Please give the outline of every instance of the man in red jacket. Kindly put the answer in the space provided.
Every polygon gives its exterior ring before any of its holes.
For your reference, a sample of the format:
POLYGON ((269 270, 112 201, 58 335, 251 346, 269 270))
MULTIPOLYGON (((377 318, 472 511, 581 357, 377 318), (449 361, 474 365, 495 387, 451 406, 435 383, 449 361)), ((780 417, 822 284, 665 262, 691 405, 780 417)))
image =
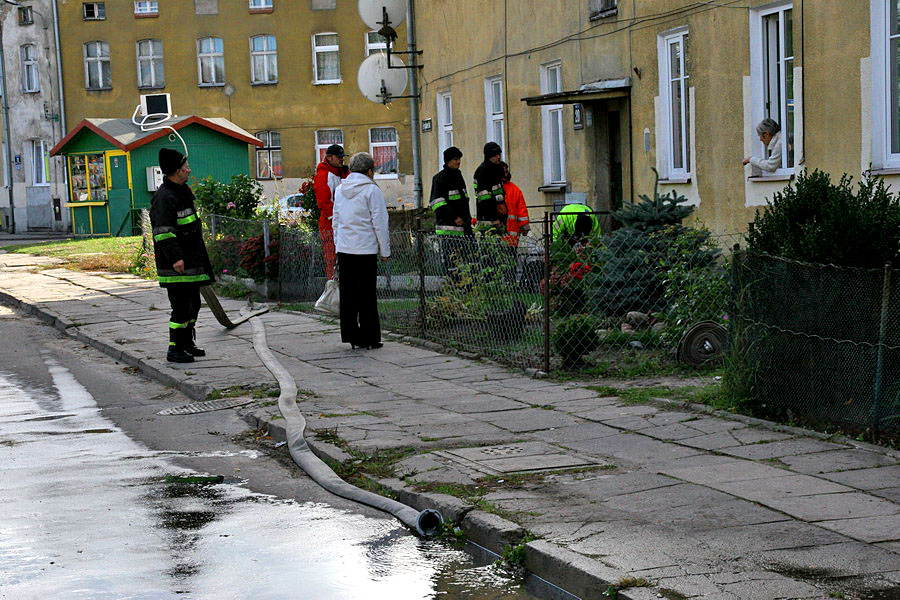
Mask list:
POLYGON ((325 271, 327 279, 333 279, 336 260, 332 223, 334 192, 343 179, 349 175, 349 169, 343 165, 344 153, 343 147, 337 144, 333 144, 326 149, 324 160, 318 164, 313 184, 317 205, 320 211, 319 222, 319 228, 325 263, 325 271))

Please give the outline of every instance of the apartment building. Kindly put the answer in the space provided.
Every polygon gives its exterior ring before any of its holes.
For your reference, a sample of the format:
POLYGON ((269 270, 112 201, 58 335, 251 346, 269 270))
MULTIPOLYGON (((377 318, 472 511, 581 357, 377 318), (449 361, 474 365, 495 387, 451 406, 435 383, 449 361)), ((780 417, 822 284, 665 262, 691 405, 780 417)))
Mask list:
POLYGON ((295 192, 302 178, 310 176, 330 143, 341 143, 348 153, 367 151, 377 158, 377 179, 390 206, 411 202, 412 190, 409 117, 405 104, 383 105, 370 102, 361 95, 356 82, 359 65, 370 53, 383 51, 385 40, 364 26, 353 0, 174 0, 85 2, 72 0, 58 0, 63 51, 63 75, 68 123, 76 124, 84 118, 131 117, 143 93, 169 93, 175 114, 225 118, 258 137, 264 144, 251 152, 251 169, 270 197, 295 192))
POLYGON ((70 216, 63 206, 66 198, 64 164, 60 158, 50 158, 49 149, 65 135, 65 120, 58 73, 59 61, 54 1, 50 0, 23 0, 16 6, 3 3, 0 7, 6 98, 2 99, 9 112, 10 132, 2 134, 2 188, 0 192, 0 229, 11 230, 14 221, 16 231, 65 231, 70 228, 70 216), (10 185, 14 209, 10 210, 10 185))
POLYGON ((441 167, 441 150, 454 144, 464 151, 463 170, 469 183, 487 141, 499 142, 534 217, 565 203, 582 202, 603 211, 652 193, 657 169, 661 191, 676 190, 696 206, 696 219, 719 234, 745 231, 756 210, 805 169, 822 169, 838 177, 845 172, 857 178, 869 169, 896 187, 900 181, 900 65, 896 48, 900 34, 897 3, 880 0, 693 1, 689 0, 500 0, 491 3, 461 0, 452 3, 417 2, 417 37, 423 53, 422 142, 424 169, 433 172, 441 167), (780 162, 767 172, 742 164, 744 158, 769 156, 755 129, 763 119, 773 119, 781 128, 780 162))

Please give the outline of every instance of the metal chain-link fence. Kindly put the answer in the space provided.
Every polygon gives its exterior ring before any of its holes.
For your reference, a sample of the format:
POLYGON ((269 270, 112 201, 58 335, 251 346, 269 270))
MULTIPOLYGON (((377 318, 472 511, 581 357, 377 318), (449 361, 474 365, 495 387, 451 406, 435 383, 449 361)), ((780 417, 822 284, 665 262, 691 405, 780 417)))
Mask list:
POLYGON ((747 391, 755 411, 763 415, 824 424, 841 424, 855 429, 900 430, 900 274, 887 265, 882 269, 863 269, 804 263, 742 250, 734 255, 735 305, 732 332, 731 368, 747 391))

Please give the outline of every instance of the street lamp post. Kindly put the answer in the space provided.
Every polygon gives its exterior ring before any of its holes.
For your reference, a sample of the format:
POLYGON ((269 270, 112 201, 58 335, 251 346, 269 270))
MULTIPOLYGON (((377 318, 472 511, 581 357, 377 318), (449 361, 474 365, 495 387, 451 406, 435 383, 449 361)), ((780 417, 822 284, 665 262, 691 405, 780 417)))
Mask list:
MULTIPOLYGON (((4 20, 7 10, 0 10, 0 93, 2 93, 2 106, 4 122, 4 135, 6 146, 6 161, 8 196, 10 215, 10 233, 15 234, 16 230, 15 223, 15 212, 13 186, 13 167, 12 158, 11 135, 9 119, 9 108, 7 92, 7 79, 5 65, 5 55, 3 43, 3 35, 2 18, 4 20)), ((11 0, 4 0, 7 5, 19 6, 18 2, 11 0)))

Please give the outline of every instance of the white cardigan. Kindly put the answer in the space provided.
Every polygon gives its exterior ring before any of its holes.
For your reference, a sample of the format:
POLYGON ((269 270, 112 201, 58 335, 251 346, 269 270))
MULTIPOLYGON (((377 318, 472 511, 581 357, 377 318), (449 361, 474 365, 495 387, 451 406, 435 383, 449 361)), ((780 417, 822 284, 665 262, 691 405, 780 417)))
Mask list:
POLYGON ((754 168, 771 173, 782 167, 782 132, 778 131, 771 139, 767 147, 768 158, 761 158, 751 157, 749 162, 754 168))
POLYGON ((372 179, 360 173, 351 173, 335 190, 334 199, 333 217, 332 221, 336 251, 341 253, 361 255, 366 254, 379 254, 383 257, 389 257, 391 253, 390 246, 387 210, 382 192, 372 179))

